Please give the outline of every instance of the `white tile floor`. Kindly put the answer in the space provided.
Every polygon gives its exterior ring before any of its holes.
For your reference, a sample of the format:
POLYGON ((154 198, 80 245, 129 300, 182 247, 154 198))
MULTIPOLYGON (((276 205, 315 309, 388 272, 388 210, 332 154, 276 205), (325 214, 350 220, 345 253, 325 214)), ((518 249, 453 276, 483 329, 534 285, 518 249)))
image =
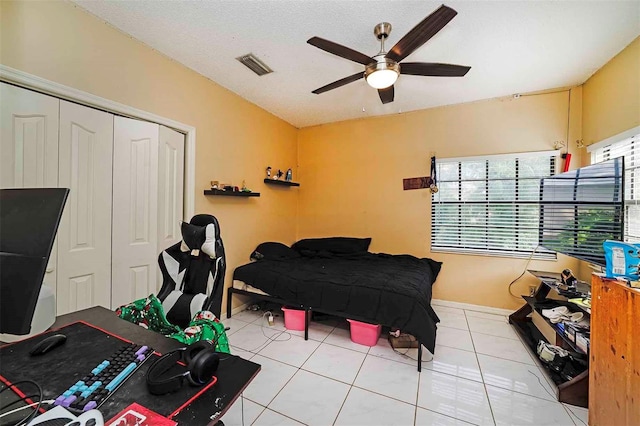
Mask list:
MULTIPOLYGON (((371 348, 351 342, 347 322, 313 322, 310 329, 310 340, 304 341, 302 332, 286 332, 280 315, 273 326, 269 327, 261 312, 244 311, 223 322, 232 328, 228 333, 233 353, 260 364, 261 371, 222 419, 226 426, 251 425, 458 425, 587 425, 588 410, 557 402, 551 385, 532 354, 525 348, 505 317, 482 312, 434 306, 442 321, 438 329, 436 353, 432 360, 429 353, 425 351, 422 372, 418 374, 415 359, 393 352, 385 336, 381 336, 377 346, 371 348)), ((416 359, 417 349, 407 354, 416 359)))

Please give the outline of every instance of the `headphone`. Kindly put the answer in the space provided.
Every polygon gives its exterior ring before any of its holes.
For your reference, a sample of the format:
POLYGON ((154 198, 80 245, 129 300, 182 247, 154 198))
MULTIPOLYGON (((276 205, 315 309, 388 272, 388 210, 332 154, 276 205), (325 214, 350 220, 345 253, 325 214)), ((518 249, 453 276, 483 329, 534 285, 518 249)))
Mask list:
POLYGON ((151 394, 160 395, 174 392, 182 387, 185 379, 193 386, 201 386, 207 384, 212 378, 218 367, 220 359, 218 354, 215 350, 215 344, 205 340, 201 340, 188 346, 171 351, 163 355, 152 363, 147 372, 146 377, 147 387, 151 394), (186 364, 187 370, 186 372, 171 376, 166 377, 166 372, 174 366, 180 359, 186 364))

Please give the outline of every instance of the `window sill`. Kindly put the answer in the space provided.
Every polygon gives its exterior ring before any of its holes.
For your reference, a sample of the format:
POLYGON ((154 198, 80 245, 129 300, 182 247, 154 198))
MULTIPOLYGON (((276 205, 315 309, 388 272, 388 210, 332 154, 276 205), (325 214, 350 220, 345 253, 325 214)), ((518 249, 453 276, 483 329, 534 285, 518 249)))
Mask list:
POLYGON ((477 256, 486 257, 496 257, 520 259, 528 259, 545 261, 550 261, 557 262, 557 255, 554 253, 536 253, 531 257, 530 253, 506 252, 482 251, 465 249, 445 248, 430 248, 431 253, 440 253, 477 256))

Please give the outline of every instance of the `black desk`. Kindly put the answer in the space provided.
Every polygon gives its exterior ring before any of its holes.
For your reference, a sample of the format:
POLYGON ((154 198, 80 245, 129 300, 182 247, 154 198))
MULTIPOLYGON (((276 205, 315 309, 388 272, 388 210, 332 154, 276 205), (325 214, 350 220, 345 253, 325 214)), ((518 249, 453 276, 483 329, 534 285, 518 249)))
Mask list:
MULTIPOLYGON (((218 382, 172 419, 183 425, 200 425, 215 424, 224 414, 244 390, 261 369, 260 365, 233 355, 222 360, 216 374, 218 382), (216 412, 217 416, 211 418, 216 412)), ((100 307, 95 307, 57 317, 53 329, 78 321, 84 321, 139 344, 151 346, 157 351, 163 353, 183 346, 181 343, 118 318, 113 311, 100 307)))

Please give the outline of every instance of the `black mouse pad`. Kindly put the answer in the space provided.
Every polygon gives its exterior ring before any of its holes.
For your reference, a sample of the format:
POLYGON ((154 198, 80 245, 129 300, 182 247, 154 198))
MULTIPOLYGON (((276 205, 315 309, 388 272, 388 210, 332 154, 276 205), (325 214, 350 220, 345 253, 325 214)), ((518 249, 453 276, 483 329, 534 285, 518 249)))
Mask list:
MULTIPOLYGON (((0 347, 0 378, 6 385, 23 380, 33 380, 41 386, 44 394, 43 399, 55 399, 123 345, 131 342, 118 336, 106 332, 87 323, 77 322, 56 330, 50 331, 16 343, 0 347), (41 356, 30 356, 29 353, 36 344, 45 338, 55 334, 63 334, 67 336, 66 343, 41 356)), ((149 393, 146 386, 145 375, 148 368, 159 355, 155 354, 133 373, 99 409, 106 421, 134 402, 167 417, 173 417, 192 400, 215 384, 214 380, 204 387, 194 387, 186 384, 174 393, 158 396, 149 393)), ((33 394, 33 385, 21 384, 16 387, 24 394, 33 394)), ((177 364, 174 368, 176 374, 185 371, 185 366, 177 364)))

